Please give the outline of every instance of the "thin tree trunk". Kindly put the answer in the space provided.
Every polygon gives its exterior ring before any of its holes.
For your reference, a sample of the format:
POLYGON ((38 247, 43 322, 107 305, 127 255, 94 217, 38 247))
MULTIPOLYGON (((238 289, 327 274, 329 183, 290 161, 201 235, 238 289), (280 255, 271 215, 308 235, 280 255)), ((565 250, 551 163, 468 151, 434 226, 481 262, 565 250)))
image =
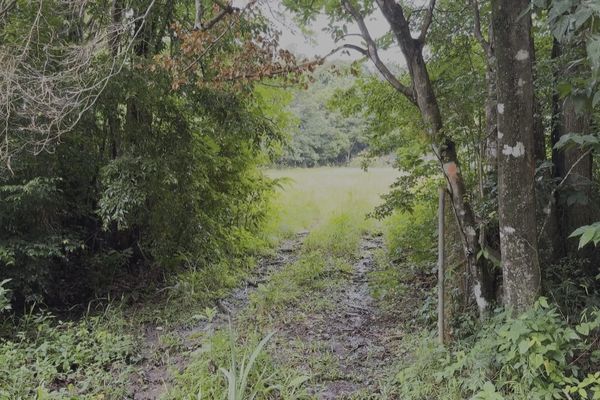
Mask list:
POLYGON ((535 163, 534 100, 531 43, 531 17, 528 11, 529 0, 493 0, 492 5, 492 17, 496 45, 498 106, 499 170, 498 192, 499 198, 499 215, 501 254, 505 305, 518 312, 525 310, 533 304, 540 292, 540 270, 537 246, 536 209, 534 183, 535 163))
MULTIPOLYGON (((534 153, 537 164, 546 161, 546 153, 545 132, 542 115, 542 107, 540 102, 535 93, 535 87, 534 90, 533 114, 534 122, 534 153)), ((536 78, 536 57, 533 37, 530 41, 530 50, 529 48, 532 66, 532 82, 534 82, 536 78)))
MULTIPOLYGON (((578 251, 578 241, 568 238, 571 233, 580 226, 587 225, 593 222, 593 211, 591 202, 592 162, 592 154, 588 153, 575 167, 575 163, 587 150, 575 147, 558 151, 556 170, 558 177, 565 177, 567 172, 574 167, 567 178, 564 186, 566 190, 558 193, 561 199, 558 203, 561 237, 566 246, 567 254, 575 255, 578 251), (570 204, 565 197, 570 193, 583 195, 588 201, 587 203, 570 204)), ((562 105, 561 126, 561 136, 570 133, 589 134, 590 120, 589 114, 577 114, 573 98, 567 98, 562 105)))
MULTIPOLYGON (((542 231, 539 232, 540 242, 541 246, 545 241, 550 250, 546 256, 550 261, 558 259, 566 255, 566 245, 560 232, 560 226, 558 218, 557 201, 557 196, 551 193, 552 198, 550 198, 544 211, 544 222, 542 231)), ((559 178, 557 171, 557 166, 559 162, 559 151, 554 147, 560 138, 562 132, 560 119, 562 107, 558 92, 555 90, 552 96, 551 140, 552 158, 553 167, 552 172, 552 177, 559 178)), ((558 63, 561 54, 560 44, 554 39, 551 56, 554 63, 558 63)), ((553 83, 555 88, 561 79, 560 73, 558 68, 554 73, 553 83)))
POLYGON ((474 281, 472 292, 477 304, 481 317, 487 316, 491 303, 494 299, 494 294, 485 278, 485 271, 478 261, 477 256, 480 250, 480 245, 478 239, 478 228, 473 210, 469 202, 454 142, 444 133, 442 119, 440 111, 423 55, 423 30, 419 39, 413 38, 407 21, 404 16, 402 7, 393 0, 376 0, 384 16, 389 23, 406 60, 411 78, 414 98, 419 109, 426 129, 434 143, 439 145, 439 155, 445 177, 446 177, 451 201, 461 234, 468 269, 474 281))

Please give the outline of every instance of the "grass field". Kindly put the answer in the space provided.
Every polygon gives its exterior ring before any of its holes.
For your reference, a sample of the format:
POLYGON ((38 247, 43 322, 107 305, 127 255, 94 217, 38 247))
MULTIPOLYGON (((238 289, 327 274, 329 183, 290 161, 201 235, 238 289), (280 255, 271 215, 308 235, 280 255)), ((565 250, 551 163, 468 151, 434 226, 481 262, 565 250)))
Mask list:
POLYGON ((372 168, 367 171, 357 168, 323 168, 308 169, 290 169, 268 170, 267 175, 273 178, 280 179, 281 186, 274 202, 274 216, 269 230, 270 234, 277 237, 288 236, 302 230, 313 230, 330 222, 333 218, 344 219, 343 215, 355 222, 360 222, 362 228, 372 228, 375 221, 365 219, 366 214, 381 202, 380 196, 388 191, 390 186, 398 175, 397 171, 391 168, 372 168))

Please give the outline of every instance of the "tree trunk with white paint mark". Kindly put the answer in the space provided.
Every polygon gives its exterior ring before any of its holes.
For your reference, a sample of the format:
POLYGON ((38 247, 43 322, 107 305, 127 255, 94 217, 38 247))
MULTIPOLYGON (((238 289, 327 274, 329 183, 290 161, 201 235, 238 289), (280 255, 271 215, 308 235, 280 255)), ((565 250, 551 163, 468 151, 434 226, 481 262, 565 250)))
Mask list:
POLYGON ((534 303, 540 292, 540 270, 537 246, 536 209, 534 183, 535 163, 534 99, 531 48, 531 19, 528 0, 494 0, 492 4, 492 19, 496 43, 499 152, 498 156, 499 178, 498 184, 501 255, 505 305, 517 312, 525 310, 534 303))

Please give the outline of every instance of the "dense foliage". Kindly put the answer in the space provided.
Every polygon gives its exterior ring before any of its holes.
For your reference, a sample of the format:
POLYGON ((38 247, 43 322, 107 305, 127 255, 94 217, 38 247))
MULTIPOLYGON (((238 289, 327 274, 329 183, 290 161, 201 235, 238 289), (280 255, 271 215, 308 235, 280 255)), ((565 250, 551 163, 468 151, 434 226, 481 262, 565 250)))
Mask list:
MULTIPOLYGON (((267 61, 259 48, 253 49, 241 42, 268 30, 258 14, 238 15, 240 10, 215 6, 206 10, 204 18, 216 18, 216 32, 201 31, 204 38, 219 34, 211 48, 193 48, 194 30, 186 37, 182 28, 176 28, 181 40, 166 45, 162 42, 176 33, 169 27, 177 18, 189 16, 184 4, 144 2, 116 5, 103 2, 93 6, 82 2, 82 12, 101 26, 81 26, 85 35, 95 35, 94 29, 117 29, 109 48, 99 49, 89 61, 91 69, 101 75, 107 66, 109 52, 124 58, 118 74, 104 82, 105 87, 94 102, 85 107, 59 145, 50 141, 44 144, 46 151, 29 150, 31 135, 19 135, 18 121, 5 132, 13 148, 21 147, 24 151, 14 153, 2 168, 0 195, 0 278, 5 279, 17 305, 39 300, 54 305, 75 303, 119 286, 123 289, 132 285, 124 276, 143 276, 150 281, 186 263, 200 266, 245 253, 264 219, 271 183, 257 168, 268 159, 269 150, 280 138, 263 105, 268 100, 269 92, 253 92, 249 79, 226 83, 220 81, 229 76, 223 62, 244 56, 250 68, 255 60, 267 61), (206 59, 219 55, 220 62, 212 66, 201 62, 205 76, 187 75, 182 77, 176 66, 202 50, 206 59), (122 32, 116 28, 122 16, 114 16, 131 6, 140 34, 122 32), (242 23, 238 30, 221 32, 229 23, 242 23), (100 18, 113 12, 112 24, 100 18), (175 58, 180 50, 186 58, 175 58)), ((79 26, 68 4, 58 1, 55 6, 64 11, 54 19, 35 20, 38 10, 32 2, 16 2, 3 20, 3 51, 20 45, 18 34, 26 35, 30 24, 37 24, 37 40, 62 49, 77 45, 85 39, 71 38, 71 31, 59 29, 66 23, 79 26)), ((27 62, 35 66, 41 56, 35 53, 27 62)), ((63 67, 61 56, 56 55, 56 69, 63 67)), ((123 30, 131 23, 125 17, 123 30)), ((40 115, 49 121, 52 115, 40 115)), ((291 55, 284 59, 292 64, 291 55)))
MULTIPOLYGON (((272 194, 279 181, 265 177, 262 165, 305 167, 348 164, 359 155, 371 158, 392 154, 399 173, 391 191, 370 215, 382 220, 387 252, 378 253, 373 292, 378 301, 400 304, 409 290, 419 291, 391 316, 404 314, 403 329, 425 331, 393 377, 390 392, 403 398, 546 399, 600 398, 599 316, 600 172, 597 153, 600 148, 600 6, 593 0, 521 0, 400 2, 393 0, 284 0, 282 4, 307 28, 325 14, 339 51, 356 51, 363 58, 351 66, 317 68, 324 60, 300 60, 281 47, 261 1, 233 2, 218 0, 0 0, 0 315, 0 398, 124 397, 136 351, 133 336, 122 332, 126 317, 109 320, 110 313, 66 323, 38 310, 42 304, 62 311, 100 297, 156 295, 166 302, 181 298, 209 308, 196 318, 210 320, 219 299, 238 282, 273 228, 282 236, 311 228, 298 257, 251 296, 247 326, 281 318, 301 322, 304 304, 349 279, 365 231, 377 231, 363 218, 367 208, 351 192, 346 200, 330 194, 331 209, 340 208, 318 224, 295 209, 302 195, 274 205, 272 194), (427 332, 435 319, 436 199, 441 186, 447 191, 446 302, 445 347, 434 343, 427 332), (404 65, 386 65, 379 53, 394 46, 404 55, 404 65), (369 31, 370 17, 389 24, 389 32, 375 39, 369 31), (285 307, 297 307, 299 316, 285 316, 285 307), (378 72, 359 66, 369 60, 378 72), (280 221, 271 215, 285 208, 280 221)), ((304 377, 277 370, 277 361, 262 353, 271 335, 253 332, 239 338, 219 333, 207 342, 209 357, 200 354, 176 379, 184 385, 172 397, 212 395, 243 399, 248 389, 256 396, 303 397, 304 377)), ((339 175, 311 191, 335 190, 339 175)), ((317 214, 325 199, 300 204, 317 214)))

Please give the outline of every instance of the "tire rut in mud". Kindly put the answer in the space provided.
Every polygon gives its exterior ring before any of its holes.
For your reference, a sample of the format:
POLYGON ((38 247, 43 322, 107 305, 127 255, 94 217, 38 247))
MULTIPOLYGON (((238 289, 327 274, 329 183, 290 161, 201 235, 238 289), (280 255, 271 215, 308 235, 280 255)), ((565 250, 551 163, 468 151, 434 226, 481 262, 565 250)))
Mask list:
POLYGON ((218 301, 216 305, 218 313, 210 322, 201 321, 190 328, 183 328, 175 329, 168 332, 179 338, 182 344, 182 351, 170 358, 168 362, 164 362, 160 356, 160 336, 165 333, 161 327, 156 325, 148 325, 144 327, 141 355, 141 365, 131 380, 128 399, 135 400, 156 400, 166 393, 171 379, 169 371, 173 369, 183 370, 188 362, 188 355, 201 345, 195 337, 202 333, 209 333, 226 326, 229 322, 230 317, 234 316, 247 306, 250 294, 262 283, 267 282, 272 274, 284 267, 296 261, 304 239, 309 232, 300 232, 296 236, 281 243, 274 256, 263 259, 249 277, 241 286, 234 290, 225 298, 218 301))
POLYGON ((399 327, 381 313, 371 295, 369 284, 369 275, 376 267, 375 252, 383 247, 383 238, 379 236, 364 236, 360 244, 359 259, 354 262, 351 277, 342 285, 332 287, 320 294, 335 306, 321 310, 317 307, 313 312, 308 312, 301 321, 277 327, 280 333, 288 343, 303 343, 300 347, 301 353, 293 356, 297 359, 314 357, 315 352, 327 355, 321 363, 329 365, 329 372, 320 367, 315 368, 314 362, 299 366, 308 374, 312 375, 309 392, 318 399, 323 400, 343 399, 357 394, 377 397, 380 390, 380 379, 393 361, 393 355, 403 335, 399 327))

